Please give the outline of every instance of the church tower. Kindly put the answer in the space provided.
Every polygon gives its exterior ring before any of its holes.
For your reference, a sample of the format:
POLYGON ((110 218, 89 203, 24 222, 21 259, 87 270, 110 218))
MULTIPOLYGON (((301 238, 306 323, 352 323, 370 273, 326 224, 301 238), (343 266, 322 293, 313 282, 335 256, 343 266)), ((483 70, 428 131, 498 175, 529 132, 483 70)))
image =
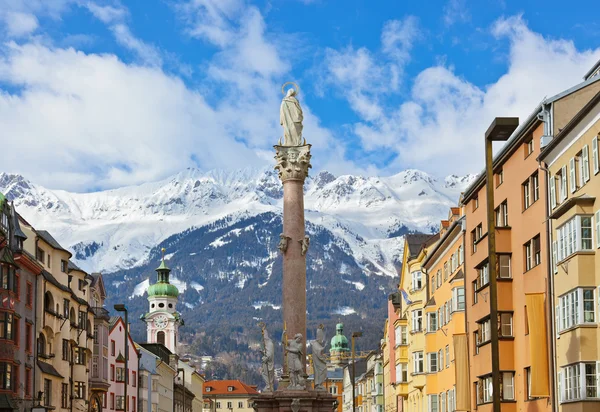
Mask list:
POLYGON ((176 307, 178 300, 178 289, 173 285, 169 283, 170 270, 166 265, 164 257, 165 248, 162 249, 163 257, 160 266, 156 269, 157 275, 157 282, 148 288, 149 312, 143 317, 147 325, 147 343, 160 343, 166 346, 172 353, 176 353, 179 326, 183 325, 183 320, 180 314, 176 311, 176 307))

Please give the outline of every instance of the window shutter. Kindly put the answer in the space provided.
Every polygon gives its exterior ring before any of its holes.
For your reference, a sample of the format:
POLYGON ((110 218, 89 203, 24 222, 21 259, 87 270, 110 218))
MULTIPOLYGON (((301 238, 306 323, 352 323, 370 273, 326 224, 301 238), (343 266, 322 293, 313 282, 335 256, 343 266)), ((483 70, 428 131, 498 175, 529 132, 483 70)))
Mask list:
POLYGON ((556 328, 556 338, 558 339, 560 338, 560 334, 559 333, 561 329, 560 328, 560 307, 558 304, 555 308, 555 312, 556 328))
POLYGON ((561 178, 560 197, 561 195, 560 202, 561 202, 565 200, 567 196, 568 187, 567 182, 567 168, 568 167, 564 166, 561 169, 561 178))
POLYGON ((592 158, 594 174, 598 173, 600 170, 599 152, 598 147, 598 137, 594 137, 592 140, 592 158))
POLYGON ((589 173, 589 150, 587 145, 585 145, 582 149, 582 159, 583 177, 583 181, 585 182, 589 181, 590 178, 589 173))
POLYGON ((600 248, 600 210, 597 210, 595 214, 596 234, 596 239, 597 247, 600 248))
POLYGON ((600 361, 596 361, 596 388, 597 392, 596 392, 597 394, 600 389, 600 361))
POLYGON ((569 183, 571 191, 571 193, 574 193, 577 187, 576 186, 576 175, 575 162, 575 158, 571 158, 569 161, 569 183))
POLYGON ((557 381, 558 385, 558 393, 559 403, 562 403, 563 399, 562 386, 562 372, 559 371, 558 373, 558 377, 557 381))
POLYGON ((555 273, 555 275, 558 271, 557 267, 558 257, 557 255, 558 251, 558 246, 557 241, 553 241, 552 246, 552 261, 553 273, 555 273))
POLYGON ((556 180, 554 176, 550 175, 549 176, 550 195, 551 205, 551 209, 554 209, 556 206, 556 180))

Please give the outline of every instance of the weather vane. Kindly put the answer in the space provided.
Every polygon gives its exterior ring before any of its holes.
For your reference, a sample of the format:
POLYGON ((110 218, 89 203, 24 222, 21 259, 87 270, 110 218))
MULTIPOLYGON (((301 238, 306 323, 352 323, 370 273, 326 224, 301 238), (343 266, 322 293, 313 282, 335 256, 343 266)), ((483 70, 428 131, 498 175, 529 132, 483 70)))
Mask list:
POLYGON ((161 249, 162 254, 162 258, 164 261, 165 253, 166 249, 164 247, 162 248, 161 249))

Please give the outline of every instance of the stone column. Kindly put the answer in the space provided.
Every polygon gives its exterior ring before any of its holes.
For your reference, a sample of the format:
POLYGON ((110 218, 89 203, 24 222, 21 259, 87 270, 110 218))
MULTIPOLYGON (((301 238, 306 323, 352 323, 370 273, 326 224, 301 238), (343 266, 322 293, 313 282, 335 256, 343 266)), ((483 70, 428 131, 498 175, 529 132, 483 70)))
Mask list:
MULTIPOLYGON (((286 326, 288 339, 293 339, 297 333, 303 334, 303 348, 306 348, 306 255, 305 250, 309 247, 305 238, 304 199, 303 186, 310 167, 310 144, 302 146, 274 146, 276 153, 275 159, 277 163, 275 167, 283 184, 283 235, 287 237, 287 247, 282 250, 283 256, 283 276, 282 293, 283 319, 286 326)), ((302 363, 305 373, 306 363, 306 349, 303 350, 302 363)), ((287 364, 283 369, 287 374, 287 364)))

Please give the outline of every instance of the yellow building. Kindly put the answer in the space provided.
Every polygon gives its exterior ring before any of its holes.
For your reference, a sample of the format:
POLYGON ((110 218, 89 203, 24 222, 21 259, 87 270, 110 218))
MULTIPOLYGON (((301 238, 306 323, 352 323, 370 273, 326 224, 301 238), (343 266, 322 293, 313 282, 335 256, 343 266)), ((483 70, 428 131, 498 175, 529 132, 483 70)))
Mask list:
MULTIPOLYGON (((549 325, 554 338, 554 364, 558 412, 588 412, 600 410, 600 328, 600 252, 600 162, 599 158, 600 114, 600 92, 541 150, 540 161, 549 174, 551 254, 552 259, 553 305, 555 325, 549 325)), ((539 320, 529 318, 529 325, 533 325, 539 320)))
MULTIPOLYGON (((427 277, 427 301, 424 311, 426 378, 426 388, 423 392, 427 397, 428 411, 454 412, 456 405, 455 400, 456 382, 455 375, 454 336, 462 336, 466 341, 465 328, 464 247, 464 219, 459 208, 451 208, 448 219, 440 222, 440 240, 430 250, 422 264, 422 271, 427 277)), ((463 381, 468 387, 468 376, 463 381)))
POLYGON ((413 234, 407 234, 405 239, 401 277, 399 290, 406 304, 403 308, 403 314, 406 318, 409 331, 407 335, 407 352, 409 358, 407 376, 407 394, 402 400, 402 408, 398 411, 423 412, 427 411, 426 386, 427 380, 425 326, 425 305, 427 301, 427 293, 426 288, 427 280, 421 269, 422 263, 439 238, 439 235, 413 234))

